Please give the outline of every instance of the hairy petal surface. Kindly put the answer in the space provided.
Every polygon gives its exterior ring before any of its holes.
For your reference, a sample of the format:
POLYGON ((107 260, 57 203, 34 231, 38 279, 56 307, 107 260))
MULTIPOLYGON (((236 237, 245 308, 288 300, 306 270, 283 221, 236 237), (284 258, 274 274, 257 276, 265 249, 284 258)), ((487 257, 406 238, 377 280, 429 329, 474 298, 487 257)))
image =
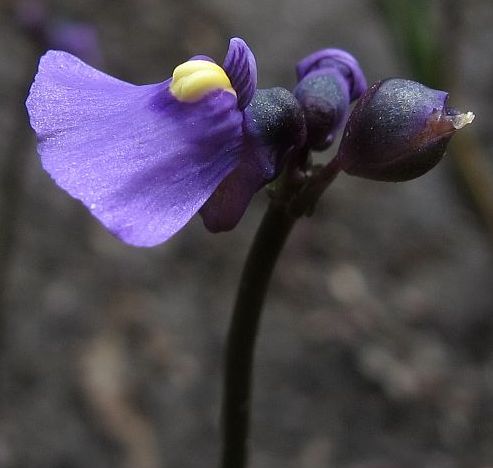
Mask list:
POLYGON ((229 48, 223 64, 223 68, 228 76, 237 95, 238 99, 238 106, 240 110, 245 109, 252 99, 254 95, 257 85, 257 70, 255 58, 247 44, 241 38, 231 38, 229 48))
POLYGON ((184 226, 206 201, 222 181, 238 164, 242 141, 242 113, 238 110, 236 96, 220 90, 212 92, 196 103, 179 103, 169 92, 169 80, 159 84, 136 86, 116 79, 94 69, 67 53, 51 50, 41 60, 39 70, 27 102, 31 123, 38 136, 38 148, 43 166, 60 187, 84 203, 99 220, 116 236, 127 243, 138 246, 153 246, 166 240, 184 226))

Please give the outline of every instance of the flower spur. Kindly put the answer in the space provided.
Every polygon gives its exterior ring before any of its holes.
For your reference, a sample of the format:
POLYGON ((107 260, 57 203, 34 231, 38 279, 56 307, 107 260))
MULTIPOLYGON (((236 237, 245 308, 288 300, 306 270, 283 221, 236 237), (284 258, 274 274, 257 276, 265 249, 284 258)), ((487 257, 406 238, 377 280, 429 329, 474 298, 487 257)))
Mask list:
POLYGON ((243 40, 233 37, 222 67, 206 56, 196 56, 175 69, 173 77, 161 83, 137 86, 119 80, 94 69, 68 53, 51 50, 41 58, 38 72, 26 104, 38 141, 38 150, 44 168, 61 188, 82 202, 109 231, 126 243, 138 246, 152 246, 167 240, 186 224, 199 210, 207 229, 216 232, 233 228, 241 217, 254 193, 271 180, 279 173, 284 155, 293 144, 302 144, 302 113, 294 97, 288 91, 277 88, 255 99, 257 74, 254 56, 243 40), (251 103, 263 98, 270 102, 283 101, 265 123, 251 103), (272 123, 276 118, 284 124, 291 122, 301 131, 291 132, 293 137, 279 139, 272 135, 272 123))

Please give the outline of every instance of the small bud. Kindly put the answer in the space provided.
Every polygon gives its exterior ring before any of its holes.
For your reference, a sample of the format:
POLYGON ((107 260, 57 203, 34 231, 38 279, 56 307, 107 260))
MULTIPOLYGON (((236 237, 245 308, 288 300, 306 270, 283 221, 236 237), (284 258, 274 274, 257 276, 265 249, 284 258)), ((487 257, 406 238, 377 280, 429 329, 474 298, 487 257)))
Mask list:
POLYGON ((339 71, 346 81, 349 87, 350 99, 352 101, 360 97, 367 87, 367 82, 357 60, 350 54, 344 50, 332 48, 333 49, 324 49, 311 54, 299 62, 296 67, 298 82, 310 73, 319 70, 324 70, 335 69, 339 71))
POLYGON ((293 92, 303 108, 308 132, 308 145, 315 150, 322 150, 328 147, 334 139, 335 133, 341 126, 346 117, 351 101, 358 98, 366 88, 366 81, 357 61, 347 52, 337 49, 324 49, 308 56, 297 64, 297 73, 299 82, 293 92))
POLYGON ((270 145, 280 147, 287 149, 291 146, 301 147, 305 143, 306 137, 306 131, 304 117, 301 107, 291 92, 281 87, 266 89, 257 89, 252 100, 245 110, 244 129, 247 135, 260 140, 263 145, 270 145))
POLYGON ((333 142, 335 133, 341 126, 346 116, 350 104, 347 86, 339 73, 331 74, 319 71, 310 74, 299 83, 294 90, 294 94, 302 106, 304 112, 307 125, 308 134, 307 136, 309 145, 312 149, 321 151, 327 148, 333 142))
POLYGON ((444 154, 449 140, 456 131, 473 121, 474 113, 462 113, 446 106, 448 96, 446 92, 431 89, 417 82, 401 79, 389 79, 373 84, 358 102, 348 120, 338 154, 341 168, 349 174, 370 179, 395 182, 413 179, 422 175, 435 166, 444 154))

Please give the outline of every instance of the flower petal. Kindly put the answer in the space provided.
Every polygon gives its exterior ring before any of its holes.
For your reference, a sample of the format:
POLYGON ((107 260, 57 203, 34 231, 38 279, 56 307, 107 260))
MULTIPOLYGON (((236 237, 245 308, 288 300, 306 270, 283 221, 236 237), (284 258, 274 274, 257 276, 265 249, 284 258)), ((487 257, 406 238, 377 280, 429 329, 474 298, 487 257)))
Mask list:
POLYGON ((256 89, 257 83, 257 71, 255 57, 245 42, 239 38, 231 38, 229 48, 223 64, 223 68, 228 76, 237 95, 238 101, 238 106, 240 110, 245 109, 252 99, 256 89))
POLYGON ((44 167, 57 183, 74 197, 81 200, 112 233, 127 243, 138 246, 153 246, 166 240, 184 226, 206 201, 221 182, 238 165, 242 139, 242 113, 238 111, 235 95, 220 90, 214 91, 194 104, 178 102, 168 90, 170 80, 154 85, 136 86, 116 79, 94 69, 67 53, 51 50, 41 59, 39 71, 27 102, 32 125, 38 136, 38 149, 44 167))
POLYGON ((273 159, 275 159, 274 148, 263 146, 245 151, 240 163, 220 184, 199 212, 207 229, 212 232, 218 232, 231 230, 238 224, 255 193, 268 183, 274 176, 274 172, 270 177, 266 177, 266 170, 274 171, 273 159))

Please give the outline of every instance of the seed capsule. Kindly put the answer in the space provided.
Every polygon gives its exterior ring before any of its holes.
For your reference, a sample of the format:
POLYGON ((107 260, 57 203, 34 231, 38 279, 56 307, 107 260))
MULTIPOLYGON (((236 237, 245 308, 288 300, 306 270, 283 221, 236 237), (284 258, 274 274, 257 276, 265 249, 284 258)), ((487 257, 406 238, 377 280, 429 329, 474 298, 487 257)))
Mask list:
POLYGON ((446 105, 448 93, 431 89, 414 81, 399 79, 388 79, 372 85, 358 102, 350 116, 345 129, 338 155, 342 169, 349 174, 370 179, 395 182, 408 180, 421 176, 435 166, 443 156, 450 138, 459 129, 472 122, 474 116, 473 112, 462 113, 446 105))

